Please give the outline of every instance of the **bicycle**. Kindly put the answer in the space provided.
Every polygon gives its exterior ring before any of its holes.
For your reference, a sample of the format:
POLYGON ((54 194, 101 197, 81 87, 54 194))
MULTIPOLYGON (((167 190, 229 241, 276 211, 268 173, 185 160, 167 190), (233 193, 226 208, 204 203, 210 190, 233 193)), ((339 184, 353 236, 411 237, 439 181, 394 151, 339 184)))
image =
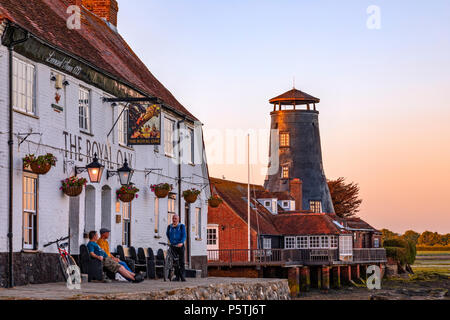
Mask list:
POLYGON ((168 281, 166 280, 172 281, 176 270, 178 275, 180 272, 179 261, 179 257, 177 253, 172 249, 176 247, 176 246, 164 242, 160 242, 158 243, 167 247, 169 247, 168 248, 165 259, 164 268, 164 281, 168 281))
POLYGON ((67 282, 70 276, 71 280, 73 275, 74 277, 78 267, 73 257, 68 253, 66 249, 70 244, 67 242, 61 243, 61 242, 69 239, 71 237, 67 237, 61 238, 54 241, 48 243, 43 246, 47 247, 53 244, 57 244, 59 255, 59 263, 61 270, 66 282, 67 282), (75 265, 77 268, 74 268, 75 265))

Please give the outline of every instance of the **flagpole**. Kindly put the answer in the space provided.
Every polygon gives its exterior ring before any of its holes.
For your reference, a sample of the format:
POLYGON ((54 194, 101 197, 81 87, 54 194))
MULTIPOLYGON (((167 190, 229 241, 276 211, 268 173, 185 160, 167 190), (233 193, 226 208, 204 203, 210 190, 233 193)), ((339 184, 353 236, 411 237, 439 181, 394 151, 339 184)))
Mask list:
POLYGON ((250 263, 251 259, 251 237, 250 230, 251 232, 250 225, 250 179, 250 134, 248 134, 248 211, 248 237, 248 260, 250 263))

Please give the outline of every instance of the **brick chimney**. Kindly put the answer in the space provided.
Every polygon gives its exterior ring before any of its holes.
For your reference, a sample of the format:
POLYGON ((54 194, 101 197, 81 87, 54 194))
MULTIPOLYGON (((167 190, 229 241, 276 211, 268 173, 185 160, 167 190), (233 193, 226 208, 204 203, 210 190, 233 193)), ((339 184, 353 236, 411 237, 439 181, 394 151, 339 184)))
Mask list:
POLYGON ((297 178, 293 178, 295 179, 290 180, 290 194, 295 200, 295 210, 298 211, 303 210, 302 205, 302 200, 303 202, 302 195, 302 184, 303 184, 301 180, 297 178))
POLYGON ((96 15, 107 20, 109 22, 117 28, 118 4, 117 0, 82 0, 82 5, 96 15))

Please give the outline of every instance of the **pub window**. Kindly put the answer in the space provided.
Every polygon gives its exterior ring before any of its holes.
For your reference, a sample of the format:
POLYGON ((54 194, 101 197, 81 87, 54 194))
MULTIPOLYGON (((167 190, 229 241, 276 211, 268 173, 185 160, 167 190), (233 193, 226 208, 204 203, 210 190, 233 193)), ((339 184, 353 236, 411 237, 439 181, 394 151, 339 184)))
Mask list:
POLYGON ((79 90, 79 128, 82 130, 89 132, 90 130, 90 92, 89 90, 82 87, 80 87, 79 90))
POLYGON ((154 219, 155 227, 154 225, 155 235, 157 235, 159 234, 159 198, 155 198, 154 208, 154 212, 155 216, 154 219))
POLYGON ((217 243, 217 229, 215 228, 207 228, 207 245, 216 245, 217 243))
POLYGON ((352 240, 351 236, 341 236, 339 242, 340 255, 352 255, 352 240))
POLYGON ((338 237, 336 236, 331 236, 331 248, 337 248, 338 246, 338 237))
POLYGON ((374 248, 379 248, 380 246, 380 242, 379 238, 374 238, 374 248))
POLYGON ((285 237, 285 248, 288 249, 295 249, 295 237, 285 237))
POLYGON ((285 132, 281 133, 280 134, 280 147, 289 147, 290 145, 290 137, 289 133, 285 132))
POLYGON ((272 243, 271 238, 263 238, 263 249, 272 249, 272 243))
POLYGON ((309 238, 310 242, 309 244, 310 248, 319 248, 320 246, 320 241, 319 243, 320 237, 318 236, 312 236, 309 238))
POLYGON ((201 219, 202 219, 201 212, 201 208, 197 208, 195 209, 196 217, 196 237, 197 239, 201 239, 201 226, 202 228, 201 219))
POLYGON ((288 179, 289 177, 289 167, 287 166, 283 166, 282 169, 282 178, 284 179, 288 179))
POLYGON ((306 236, 301 236, 297 237, 297 248, 300 249, 307 249, 308 247, 308 237, 306 236))
POLYGON ((329 240, 328 236, 321 236, 321 247, 324 248, 329 248, 329 240))
POLYGON ((310 201, 310 210, 315 213, 321 213, 322 211, 321 201, 310 201))
POLYGON ((12 91, 13 105, 14 109, 30 114, 34 115, 36 114, 35 109, 35 68, 33 65, 21 60, 14 57, 13 60, 13 82, 12 91))
POLYGON ((164 118, 164 145, 165 155, 173 157, 174 155, 174 143, 175 145, 174 137, 175 125, 175 121, 172 120, 167 118, 164 118))
POLYGON ((33 250, 37 249, 37 176, 29 174, 24 174, 23 179, 23 248, 33 250))
POLYGON ((188 129, 189 137, 189 144, 188 148, 190 149, 190 154, 189 158, 190 164, 194 164, 195 162, 195 147, 194 130, 192 129, 188 129))
POLYGON ((128 247, 132 246, 131 245, 131 203, 123 203, 122 206, 122 210, 123 230, 123 236, 122 245, 128 247))
POLYGON ((168 224, 171 224, 173 216, 176 214, 176 195, 174 194, 169 194, 168 201, 168 224))
POLYGON ((121 114, 120 118, 118 121, 118 139, 119 143, 123 145, 127 145, 127 140, 128 120, 128 111, 126 107, 124 105, 120 104, 118 110, 118 114, 121 114))

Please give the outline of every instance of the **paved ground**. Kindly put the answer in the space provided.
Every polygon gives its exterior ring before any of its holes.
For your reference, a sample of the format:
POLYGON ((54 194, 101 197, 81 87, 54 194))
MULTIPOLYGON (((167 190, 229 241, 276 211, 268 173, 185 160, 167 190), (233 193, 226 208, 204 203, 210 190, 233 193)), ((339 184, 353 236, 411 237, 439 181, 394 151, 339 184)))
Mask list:
POLYGON ((11 289, 0 289, 0 300, 11 299, 34 299, 55 300, 78 299, 82 296, 92 296, 94 299, 110 295, 113 299, 114 295, 143 293, 147 293, 176 290, 176 289, 191 288, 206 286, 212 284, 251 283, 258 283, 274 280, 274 279, 229 278, 187 278, 187 282, 165 282, 162 280, 147 280, 141 283, 136 284, 124 282, 100 283, 81 283, 81 290, 69 290, 64 283, 56 283, 22 286, 11 289))

